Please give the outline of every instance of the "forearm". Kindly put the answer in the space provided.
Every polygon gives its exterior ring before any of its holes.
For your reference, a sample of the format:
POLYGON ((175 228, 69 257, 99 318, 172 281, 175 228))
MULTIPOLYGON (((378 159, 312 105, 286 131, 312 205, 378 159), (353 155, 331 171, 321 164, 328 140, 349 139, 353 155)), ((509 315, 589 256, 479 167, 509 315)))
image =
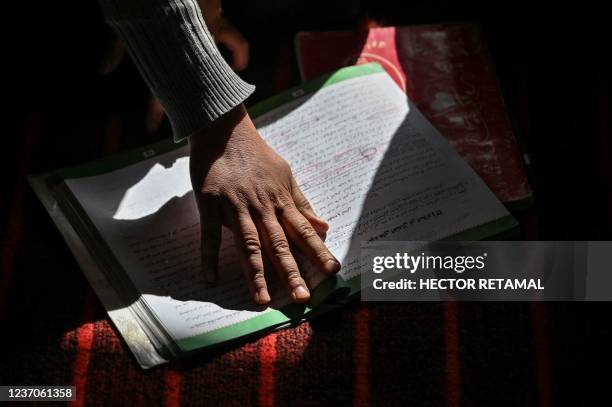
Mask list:
POLYGON ((213 121, 241 103, 252 93, 254 87, 241 80, 232 70, 222 58, 205 24, 196 1, 192 0, 99 0, 109 24, 118 31, 125 41, 129 52, 151 91, 160 100, 170 119, 174 132, 175 140, 180 140, 206 127, 213 121))

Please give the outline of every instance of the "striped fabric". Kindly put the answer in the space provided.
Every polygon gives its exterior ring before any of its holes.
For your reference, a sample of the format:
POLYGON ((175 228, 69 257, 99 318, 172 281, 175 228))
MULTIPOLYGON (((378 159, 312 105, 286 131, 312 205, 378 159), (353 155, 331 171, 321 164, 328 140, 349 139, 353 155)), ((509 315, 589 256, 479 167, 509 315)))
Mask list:
MULTIPOLYGON (((63 122, 47 112, 29 114, 22 123, 21 147, 11 159, 15 161, 7 188, 11 189, 1 221, 0 324, 2 347, 0 359, 0 384, 77 385, 77 405, 234 405, 354 405, 358 406, 383 405, 471 406, 476 405, 546 406, 573 403, 571 387, 564 385, 583 361, 578 348, 581 333, 597 334, 593 307, 574 307, 570 304, 440 303, 366 304, 354 303, 314 320, 244 344, 142 372, 106 318, 105 313, 49 218, 26 184, 25 176, 31 172, 83 161, 133 145, 126 124, 129 118, 117 112, 95 112, 79 121, 81 112, 76 110, 74 126, 65 135, 55 137, 63 122), (71 137, 87 131, 91 137, 71 137)), ((272 92, 288 87, 291 76, 282 65, 273 73, 272 92)), ((279 53, 281 61, 289 61, 289 53, 279 53)))

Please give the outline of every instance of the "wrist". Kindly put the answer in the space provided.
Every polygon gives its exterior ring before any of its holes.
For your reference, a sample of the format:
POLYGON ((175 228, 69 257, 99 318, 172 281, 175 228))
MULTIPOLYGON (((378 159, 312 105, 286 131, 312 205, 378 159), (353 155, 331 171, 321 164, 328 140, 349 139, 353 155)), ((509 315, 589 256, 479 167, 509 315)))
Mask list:
POLYGON ((191 152, 209 155, 216 152, 229 150, 231 151, 233 147, 245 144, 254 148, 262 140, 252 122, 243 104, 240 104, 223 115, 213 122, 208 126, 192 135, 189 139, 191 152))

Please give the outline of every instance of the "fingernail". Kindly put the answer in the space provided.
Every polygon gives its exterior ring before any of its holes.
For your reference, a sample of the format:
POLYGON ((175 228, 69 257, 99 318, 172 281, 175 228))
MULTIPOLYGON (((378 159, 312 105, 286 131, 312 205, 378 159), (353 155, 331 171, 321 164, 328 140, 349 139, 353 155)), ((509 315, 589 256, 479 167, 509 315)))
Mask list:
POLYGON ((307 301, 310 297, 309 292, 303 286, 299 286, 295 288, 294 287, 293 293, 292 291, 294 301, 299 302, 307 301))
POLYGON ((340 270, 341 266, 341 265, 337 260, 333 259, 329 259, 325 264, 324 267, 324 271, 328 273, 336 273, 340 270))
POLYGON ((267 304, 271 299, 268 292, 265 288, 262 288, 257 291, 255 295, 255 299, 256 303, 261 304, 267 304))

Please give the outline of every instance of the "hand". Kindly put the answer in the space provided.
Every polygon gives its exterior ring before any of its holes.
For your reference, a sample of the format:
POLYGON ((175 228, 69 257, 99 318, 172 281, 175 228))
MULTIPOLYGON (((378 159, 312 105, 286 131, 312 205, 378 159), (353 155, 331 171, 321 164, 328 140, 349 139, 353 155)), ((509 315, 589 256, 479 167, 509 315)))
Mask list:
POLYGON ((225 17, 221 5, 220 0, 197 0, 206 24, 212 36, 217 44, 223 44, 231 52, 232 56, 231 66, 234 71, 241 71, 247 67, 249 60, 249 43, 242 35, 225 17))
MULTIPOLYGON (((223 44, 231 52, 232 56, 231 66, 234 71, 239 71, 243 70, 248 66, 249 60, 249 43, 235 27, 225 18, 221 5, 220 0, 196 0, 199 6, 208 29, 217 44, 223 44)), ((100 72, 104 74, 110 74, 115 70, 123 59, 126 49, 125 45, 120 36, 113 32, 113 35, 106 50, 100 66, 100 72)), ((159 128, 165 115, 164 109, 158 99, 152 96, 147 110, 145 126, 148 133, 155 133, 159 128)))
POLYGON ((259 304, 266 304, 271 300, 267 288, 262 257, 263 252, 285 283, 293 301, 301 303, 309 300, 310 294, 290 249, 289 241, 303 252, 321 271, 332 274, 339 271, 340 265, 319 236, 328 230, 328 224, 316 215, 299 188, 286 161, 270 148, 258 133, 242 104, 216 121, 204 131, 190 138, 190 174, 201 218, 202 259, 203 267, 208 282, 214 282, 217 278, 222 225, 229 227, 233 232, 241 264, 247 275, 248 285, 254 301, 259 304))

